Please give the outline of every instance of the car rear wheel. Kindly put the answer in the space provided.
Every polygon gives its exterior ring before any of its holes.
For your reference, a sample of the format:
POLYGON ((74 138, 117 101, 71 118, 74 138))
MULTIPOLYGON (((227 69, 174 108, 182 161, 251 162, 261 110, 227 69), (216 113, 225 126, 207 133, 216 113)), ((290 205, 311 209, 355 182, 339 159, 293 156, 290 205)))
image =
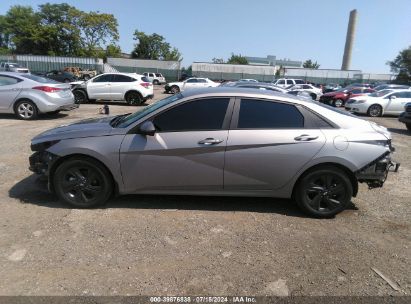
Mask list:
POLYGON ((411 123, 406 123, 406 126, 409 131, 411 131, 411 123))
POLYGON ((382 107, 379 105, 375 104, 370 106, 367 112, 368 115, 372 117, 378 117, 382 116, 382 107))
POLYGON ((32 120, 37 118, 38 114, 38 110, 36 106, 32 101, 28 100, 20 100, 15 106, 15 114, 16 114, 18 118, 25 120, 32 120))
POLYGON ((89 208, 104 204, 110 197, 113 191, 113 181, 107 169, 101 164, 95 160, 81 157, 68 159, 58 166, 53 177, 53 186, 58 197, 63 201, 73 206, 81 208, 89 208))
POLYGON ((175 94, 180 92, 180 90, 178 86, 172 86, 170 90, 171 93, 174 94, 175 94))
POLYGON ((353 187, 346 173, 337 168, 331 167, 324 167, 312 171, 304 175, 300 181, 296 189, 295 198, 300 208, 309 215, 318 218, 328 218, 332 217, 345 209, 351 200, 353 192, 353 187))
POLYGON ((332 105, 335 107, 341 107, 345 104, 344 103, 342 99, 337 99, 333 101, 332 105))
POLYGON ((157 80, 154 80, 153 83, 154 85, 158 85, 161 83, 157 80))
POLYGON ((134 91, 127 93, 125 98, 126 102, 130 105, 139 105, 143 103, 143 99, 141 95, 137 92, 134 91))
POLYGON ((75 99, 75 103, 78 104, 86 103, 88 101, 87 94, 82 90, 74 90, 73 93, 75 99))

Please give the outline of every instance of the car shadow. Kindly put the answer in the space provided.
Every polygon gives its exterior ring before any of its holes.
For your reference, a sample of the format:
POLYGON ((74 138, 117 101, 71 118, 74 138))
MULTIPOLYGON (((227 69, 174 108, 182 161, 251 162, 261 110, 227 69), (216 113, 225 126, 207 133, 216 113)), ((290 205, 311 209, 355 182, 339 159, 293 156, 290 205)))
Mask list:
MULTIPOLYGON (((195 210, 218 211, 239 211, 263 213, 273 213, 295 217, 309 218, 310 217, 301 212, 297 205, 294 201, 286 199, 265 198, 251 197, 226 197, 192 196, 154 195, 125 195, 110 199, 108 203, 100 208, 113 208, 147 209, 178 210, 195 210)), ((45 207, 54 208, 71 209, 72 207, 67 204, 60 201, 55 194, 48 192, 47 187, 47 182, 39 178, 37 175, 33 174, 18 182, 9 190, 9 197, 17 199, 22 203, 27 203, 45 207)), ((358 210, 352 202, 347 209, 354 210, 358 210)))
POLYGON ((84 103, 87 104, 103 105, 120 106, 128 106, 126 107, 135 106, 145 106, 149 105, 145 102, 148 102, 146 101, 140 104, 136 104, 130 105, 124 101, 114 101, 96 100, 98 101, 84 103))
POLYGON ((404 128, 405 129, 392 128, 388 128, 388 132, 389 131, 393 133, 396 133, 397 134, 410 136, 411 134, 411 132, 404 128))
MULTIPOLYGON (((54 114, 48 113, 50 114, 45 113, 43 114, 39 114, 39 116, 34 120, 51 120, 60 119, 68 116, 70 114, 63 113, 59 112, 61 113, 54 114)), ((0 114, 0 119, 8 119, 19 120, 21 119, 17 118, 15 114, 0 114)))

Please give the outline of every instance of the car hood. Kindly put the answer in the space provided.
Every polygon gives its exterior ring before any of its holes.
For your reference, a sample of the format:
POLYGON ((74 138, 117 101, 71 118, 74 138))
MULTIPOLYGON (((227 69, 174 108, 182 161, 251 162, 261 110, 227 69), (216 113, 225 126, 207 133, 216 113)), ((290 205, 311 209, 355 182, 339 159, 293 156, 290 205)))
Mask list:
POLYGON ((118 128, 114 128, 110 125, 110 121, 116 116, 109 117, 105 117, 101 118, 91 119, 84 120, 67 125, 63 125, 46 131, 36 136, 32 140, 32 144, 50 141, 77 138, 104 136, 111 135, 121 133, 122 129, 118 128))

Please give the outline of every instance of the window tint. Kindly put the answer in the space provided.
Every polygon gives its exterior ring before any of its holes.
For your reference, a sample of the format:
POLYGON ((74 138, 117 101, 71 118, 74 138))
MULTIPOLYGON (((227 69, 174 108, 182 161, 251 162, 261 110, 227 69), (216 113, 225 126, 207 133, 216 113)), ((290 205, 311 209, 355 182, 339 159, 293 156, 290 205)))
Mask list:
POLYGON ((311 89, 313 88, 308 85, 303 85, 302 88, 305 89, 311 89))
POLYGON ((355 89, 350 92, 353 94, 361 94, 362 92, 362 90, 360 89, 355 89))
POLYGON ((154 75, 155 74, 151 73, 150 72, 149 77, 154 77, 154 75))
POLYGON ((224 119, 229 102, 229 98, 218 98, 214 99, 207 99, 197 100, 182 104, 160 114, 154 118, 153 122, 157 130, 161 132, 186 131, 209 130, 220 130, 223 126, 224 119))
POLYGON ((162 74, 158 73, 154 74, 157 76, 155 77, 163 77, 162 74))
POLYGON ((112 80, 112 76, 114 75, 110 74, 105 74, 99 77, 94 79, 93 82, 111 82, 112 80))
POLYGON ((294 105, 273 102, 260 100, 246 99, 242 99, 240 109, 238 124, 238 128, 251 129, 261 129, 304 128, 304 118, 303 116, 294 105))
POLYGON ((191 79, 187 80, 187 83, 197 83, 198 82, 197 79, 191 79))
POLYGON ((128 76, 122 75, 113 75, 113 80, 111 81, 116 82, 132 82, 137 80, 128 76))
POLYGON ((18 79, 11 77, 0 75, 0 86, 12 85, 18 83, 19 81, 18 79))
POLYGON ((408 98, 410 97, 408 93, 409 92, 397 92, 390 95, 392 98, 392 96, 396 96, 398 98, 408 98))
POLYGON ((207 83, 207 80, 205 79, 198 79, 197 82, 200 83, 207 83))
POLYGON ((297 80, 299 79, 295 80, 295 83, 298 84, 304 84, 304 81, 302 80, 297 80))
POLYGON ((150 82, 150 81, 147 77, 143 77, 142 76, 141 81, 146 82, 150 82))
POLYGON ((284 80, 280 80, 279 79, 278 84, 285 84, 285 81, 284 80))
POLYGON ((294 83, 293 82, 292 80, 286 80, 286 83, 290 85, 294 83))

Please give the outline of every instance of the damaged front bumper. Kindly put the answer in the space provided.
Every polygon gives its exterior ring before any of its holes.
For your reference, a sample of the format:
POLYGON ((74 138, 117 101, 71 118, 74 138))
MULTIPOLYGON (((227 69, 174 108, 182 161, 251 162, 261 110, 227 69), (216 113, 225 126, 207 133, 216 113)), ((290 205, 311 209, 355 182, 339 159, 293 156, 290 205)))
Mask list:
POLYGON ((38 151, 34 153, 29 157, 29 170, 35 173, 41 175, 46 176, 48 177, 50 169, 53 163, 57 160, 58 156, 51 153, 47 151, 38 151))
POLYGON ((391 159, 391 151, 394 151, 394 148, 390 147, 390 151, 388 151, 375 160, 359 170, 355 174, 358 182, 362 183, 366 182, 369 188, 370 189, 382 187, 387 178, 389 172, 398 172, 400 165, 400 163, 393 162, 391 159))

